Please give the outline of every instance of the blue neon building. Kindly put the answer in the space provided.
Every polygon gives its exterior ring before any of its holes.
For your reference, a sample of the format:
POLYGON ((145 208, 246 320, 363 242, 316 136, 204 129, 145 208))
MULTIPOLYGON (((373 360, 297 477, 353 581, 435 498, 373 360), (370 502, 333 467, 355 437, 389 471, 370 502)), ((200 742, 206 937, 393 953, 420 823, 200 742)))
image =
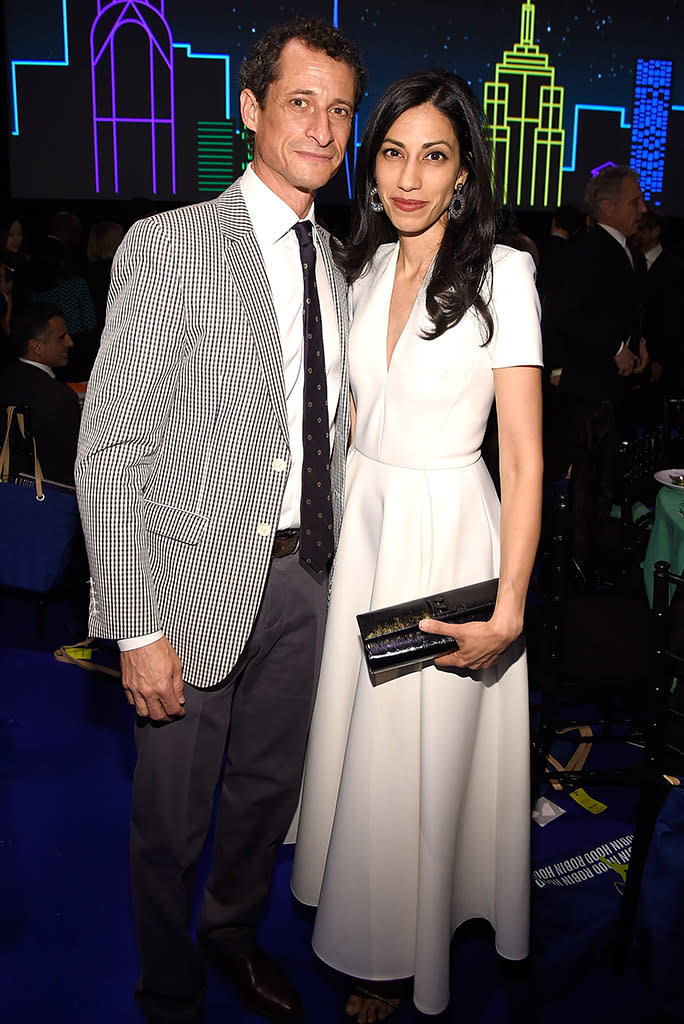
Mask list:
POLYGON ((671 100, 672 61, 638 59, 636 69, 630 165, 638 173, 645 200, 658 208, 661 204, 669 112, 671 100))

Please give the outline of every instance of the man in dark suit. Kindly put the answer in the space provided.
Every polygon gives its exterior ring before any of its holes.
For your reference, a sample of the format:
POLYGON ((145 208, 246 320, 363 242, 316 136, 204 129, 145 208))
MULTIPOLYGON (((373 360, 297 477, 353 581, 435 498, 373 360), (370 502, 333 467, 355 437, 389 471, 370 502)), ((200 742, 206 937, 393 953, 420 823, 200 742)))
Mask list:
MULTIPOLYGON (((60 310, 54 307, 36 305, 25 308, 14 326, 13 341, 19 358, 0 373, 0 406, 29 406, 29 423, 34 436, 41 468, 45 478, 74 486, 74 470, 80 421, 80 405, 76 395, 69 386, 56 378, 53 370, 67 365, 73 344, 60 310)), ((14 437, 11 468, 12 473, 22 471, 34 473, 33 457, 19 452, 20 440, 14 437)))
POLYGON ((215 200, 149 218, 132 226, 114 260, 107 322, 86 397, 76 477, 92 573, 90 631, 120 641, 124 689, 137 714, 138 759, 133 788, 131 851, 133 899, 142 970, 135 995, 149 1022, 197 1024, 203 1019, 204 958, 229 976, 250 1008, 270 1019, 290 1022, 302 1016, 300 999, 282 970, 257 944, 257 928, 269 890, 274 853, 296 809, 326 611, 328 568, 341 521, 349 417, 347 285, 332 260, 328 236, 315 221, 313 196, 340 168, 366 77, 355 48, 333 27, 312 18, 272 29, 252 49, 241 67, 241 114, 254 140, 254 160, 243 176, 215 200), (189 934, 195 868, 210 825, 216 785, 220 783, 212 866, 198 921, 198 950, 189 934))
POLYGON ((684 266, 671 251, 661 244, 662 222, 658 214, 648 211, 641 219, 637 231, 632 240, 632 247, 643 255, 646 265, 644 297, 644 333, 651 358, 649 370, 649 385, 646 389, 648 397, 647 404, 651 422, 662 422, 664 396, 679 397, 684 396, 684 266))
POLYGON ((626 440, 633 432, 633 390, 648 362, 648 353, 641 329, 641 291, 644 270, 641 257, 630 252, 626 242, 636 231, 645 206, 637 175, 629 167, 609 167, 590 179, 585 192, 585 206, 596 227, 577 238, 566 273, 566 279, 551 315, 563 337, 563 365, 558 389, 565 397, 569 426, 569 440, 574 508, 574 555, 582 570, 593 565, 600 522, 609 515, 612 493, 612 458, 618 433, 626 440))
POLYGON ((563 325, 555 323, 554 314, 558 307, 558 298, 564 288, 575 239, 584 226, 584 217, 574 206, 567 204, 556 209, 552 217, 550 233, 540 249, 540 262, 537 278, 537 283, 542 309, 542 332, 544 359, 544 370, 542 388, 544 408, 544 461, 547 471, 555 476, 567 469, 567 426, 563 396, 558 395, 558 386, 564 362, 563 325))

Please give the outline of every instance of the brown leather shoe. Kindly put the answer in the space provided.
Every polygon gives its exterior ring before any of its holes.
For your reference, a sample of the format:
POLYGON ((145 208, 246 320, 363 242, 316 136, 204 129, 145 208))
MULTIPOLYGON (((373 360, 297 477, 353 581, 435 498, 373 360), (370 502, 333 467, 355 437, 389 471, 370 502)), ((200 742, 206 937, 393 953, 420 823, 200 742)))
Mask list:
POLYGON ((232 981, 240 998, 248 1009, 277 1024, 292 1024, 303 1019, 303 1005, 297 992, 280 966, 266 953, 258 947, 249 955, 241 955, 221 950, 205 941, 197 940, 200 953, 209 964, 232 981))

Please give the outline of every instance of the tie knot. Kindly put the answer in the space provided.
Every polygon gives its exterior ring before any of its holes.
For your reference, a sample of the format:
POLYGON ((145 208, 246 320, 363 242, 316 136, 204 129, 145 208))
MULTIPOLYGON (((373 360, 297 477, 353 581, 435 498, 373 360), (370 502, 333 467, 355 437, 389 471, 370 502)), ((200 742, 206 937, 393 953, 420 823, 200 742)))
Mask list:
POLYGON ((310 221, 299 221, 294 225, 294 229, 301 251, 313 249, 312 225, 310 221))

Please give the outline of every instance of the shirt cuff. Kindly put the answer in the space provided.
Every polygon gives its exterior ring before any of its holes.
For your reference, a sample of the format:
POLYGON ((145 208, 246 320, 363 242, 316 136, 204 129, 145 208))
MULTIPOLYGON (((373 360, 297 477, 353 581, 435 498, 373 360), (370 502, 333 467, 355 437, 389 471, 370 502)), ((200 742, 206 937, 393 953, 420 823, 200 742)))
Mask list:
POLYGON ((164 636, 163 630, 159 630, 154 632, 136 637, 127 638, 117 641, 118 645, 120 651, 127 651, 137 649, 152 643, 164 636))

